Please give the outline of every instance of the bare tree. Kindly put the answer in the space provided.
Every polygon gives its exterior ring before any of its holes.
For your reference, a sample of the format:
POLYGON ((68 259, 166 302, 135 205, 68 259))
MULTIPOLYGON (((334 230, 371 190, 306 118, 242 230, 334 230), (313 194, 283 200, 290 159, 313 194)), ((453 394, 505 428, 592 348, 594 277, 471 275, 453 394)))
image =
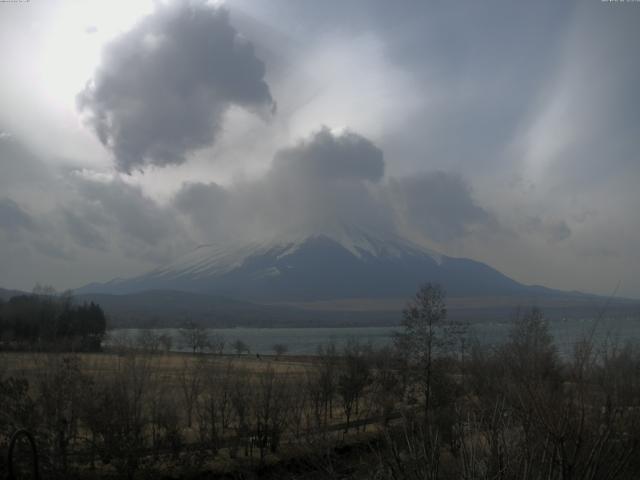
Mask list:
POLYGON ((346 421, 345 428, 345 434, 349 431, 351 418, 353 414, 358 415, 360 399, 366 387, 370 381, 370 370, 368 362, 364 356, 359 344, 354 341, 350 341, 345 348, 342 368, 338 378, 337 389, 341 399, 346 421))
POLYGON ((324 408, 324 391, 321 380, 322 375, 320 369, 316 367, 309 369, 305 372, 304 393, 305 391, 307 396, 308 408, 303 412, 306 424, 306 431, 308 438, 315 431, 326 427, 325 418, 323 414, 324 408))
POLYGON ((284 344, 278 343, 279 344, 274 344, 272 348, 274 352, 276 355, 276 359, 278 359, 282 356, 286 354, 288 351, 288 346, 284 344))
POLYGON ((386 347, 376 351, 372 358, 372 400, 380 413, 383 417, 383 423, 385 427, 390 420, 397 402, 401 399, 402 393, 401 377, 398 373, 399 368, 396 354, 391 348, 386 347))
POLYGON ((243 353, 249 353, 250 351, 249 346, 243 341, 239 339, 237 339, 233 344, 232 346, 237 355, 241 355, 243 353))
POLYGON ((209 350, 213 353, 217 355, 222 355, 224 351, 225 344, 226 342, 224 336, 218 333, 215 333, 209 337, 208 346, 209 350))
POLYGON ((184 446, 185 441, 181 429, 182 424, 179 413, 181 409, 171 385, 165 382, 154 382, 150 387, 149 392, 147 409, 149 413, 149 431, 152 450, 157 460, 163 450, 169 449, 174 459, 178 458, 184 446))
POLYGON ((321 396, 321 400, 323 407, 323 426, 326 427, 328 423, 328 419, 333 417, 333 400, 336 393, 337 385, 337 366, 338 358, 335 344, 330 342, 327 346, 320 345, 318 348, 318 361, 316 365, 318 372, 318 382, 321 396))
POLYGON ((150 420, 148 408, 149 402, 148 396, 153 390, 152 386, 156 379, 155 371, 151 367, 148 356, 138 356, 130 353, 123 357, 123 361, 116 364, 115 371, 111 372, 92 387, 85 389, 84 393, 82 418, 90 437, 88 441, 104 463, 113 463, 121 478, 132 478, 141 465, 141 451, 146 445, 146 433, 150 420))
MULTIPOLYGON (((289 403, 288 401, 292 433, 293 433, 298 441, 300 439, 305 420, 307 417, 310 406, 310 393, 304 384, 297 383, 289 387, 289 403)), ((303 382, 302 378, 300 378, 296 381, 303 382)), ((310 425, 308 421, 306 425, 310 425)))
POLYGON ((244 443, 246 457, 250 454, 251 448, 251 443, 249 440, 252 430, 251 420, 252 420, 251 383, 251 378, 249 372, 245 369, 236 369, 232 389, 232 401, 234 417, 233 426, 236 435, 234 441, 231 445, 230 450, 230 455, 234 458, 237 454, 237 449, 244 443))
POLYGON ((166 334, 168 333, 159 334, 158 341, 163 352, 166 353, 170 352, 173 344, 173 340, 171 336, 172 335, 166 334))
MULTIPOLYGON (((389 480, 438 480, 445 477, 441 476, 441 444, 438 432, 422 424, 416 423, 414 418, 405 417, 398 428, 385 430, 382 440, 377 447, 378 467, 374 478, 389 480)), ((487 478, 491 477, 478 477, 478 480, 487 478)))
POLYGON ((207 330, 195 322, 189 320, 185 322, 180 331, 185 346, 191 350, 193 354, 203 352, 209 345, 209 338, 207 330))
POLYGON ((135 342, 138 348, 148 353, 157 353, 159 350, 161 345, 160 340, 160 336, 151 330, 147 329, 142 329, 138 331, 138 333, 135 342))
POLYGON ((436 284, 428 283, 420 288, 403 312, 403 331, 396 333, 395 340, 396 349, 407 357, 411 370, 415 375, 415 379, 420 387, 424 398, 424 409, 425 421, 428 421, 433 391, 434 367, 434 360, 437 355, 442 355, 449 351, 455 343, 454 333, 460 335, 461 331, 455 323, 448 321, 445 303, 445 294, 441 287, 436 284))
POLYGON ((289 398, 286 381, 286 375, 278 374, 269 366, 266 371, 260 374, 252 397, 254 405, 252 410, 255 416, 254 427, 254 433, 259 451, 261 461, 263 461, 268 448, 275 454, 279 446, 283 432, 287 423, 289 410, 288 405, 289 398))
POLYGON ((187 419, 187 424, 189 428, 192 426, 193 414, 197 404, 198 400, 203 388, 203 378, 204 360, 197 360, 193 361, 189 358, 184 358, 178 375, 178 379, 182 395, 183 402, 187 419))
POLYGON ((53 461, 53 468, 63 475, 68 473, 68 460, 69 447, 77 438, 78 434, 83 390, 90 385, 90 380, 81 371, 80 357, 73 355, 62 356, 53 354, 45 356, 44 363, 37 361, 39 373, 36 384, 38 394, 36 401, 42 413, 44 437, 53 461))
POLYGON ((214 456, 222 444, 222 440, 231 426, 233 410, 233 390, 236 372, 230 360, 223 365, 218 362, 209 362, 205 365, 203 373, 204 380, 202 393, 198 405, 198 412, 200 427, 199 433, 201 440, 209 445, 214 456))
POLYGON ((134 349, 135 345, 134 341, 126 331, 122 330, 112 330, 106 333, 105 343, 110 351, 114 352, 119 355, 123 356, 129 352, 134 349))

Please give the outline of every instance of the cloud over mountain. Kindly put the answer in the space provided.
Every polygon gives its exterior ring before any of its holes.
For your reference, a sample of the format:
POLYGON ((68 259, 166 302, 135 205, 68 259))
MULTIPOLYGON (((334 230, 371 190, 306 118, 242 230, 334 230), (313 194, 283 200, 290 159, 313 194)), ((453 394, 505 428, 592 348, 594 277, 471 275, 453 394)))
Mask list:
POLYGON ((299 180, 319 181, 321 183, 338 179, 347 180, 367 180, 375 182, 380 180, 384 173, 383 152, 368 139, 356 133, 349 131, 345 131, 338 134, 333 133, 328 127, 324 126, 311 135, 308 139, 302 140, 295 146, 282 149, 276 154, 273 165, 274 174, 280 176, 290 175, 299 180))
POLYGON ((368 139, 352 131, 332 132, 326 127, 322 127, 294 145, 280 149, 275 155, 270 168, 265 175, 257 179, 237 182, 225 187, 214 183, 187 182, 175 196, 174 205, 189 218, 203 240, 208 242, 240 236, 265 237, 283 230, 306 231, 331 227, 337 222, 374 224, 388 221, 378 203, 377 188, 384 171, 383 152, 368 139))
POLYGON ((239 182, 226 187, 213 183, 185 183, 175 196, 174 203, 178 210, 189 218, 193 227, 199 232, 204 243, 242 236, 262 237, 286 231, 305 233, 334 228, 341 225, 356 225, 370 230, 400 233, 407 226, 435 242, 444 242, 467 235, 473 227, 480 225, 495 225, 497 220, 474 200, 469 184, 460 175, 443 172, 424 172, 414 176, 383 179, 385 165, 383 152, 367 138, 353 131, 333 132, 326 127, 321 127, 294 145, 283 148, 275 154, 270 170, 263 176, 252 181, 239 182))
POLYGON ((479 259, 524 282, 607 294, 621 280, 620 294, 640 296, 639 269, 638 158, 640 64, 638 55, 640 10, 628 2, 474 2, 461 6, 448 2, 408 2, 402 5, 384 1, 310 2, 233 0, 220 9, 218 0, 162 0, 126 3, 93 2, 32 2, 28 9, 9 9, 0 16, 1 56, 7 65, 0 102, 0 284, 29 289, 37 280, 63 287, 139 273, 200 244, 259 239, 287 230, 323 230, 341 223, 403 234, 446 255, 479 259))
POLYGON ((478 205, 473 198, 470 186, 461 175, 440 171, 416 174, 414 176, 391 180, 389 188, 398 211, 406 223, 418 229, 426 236, 437 242, 446 242, 456 238, 468 235, 475 226, 495 226, 496 220, 486 209, 478 205))
POLYGON ((199 0, 165 4, 157 2, 155 12, 144 18, 131 30, 114 39, 103 51, 102 63, 77 99, 79 109, 87 114, 88 122, 102 143, 114 153, 117 169, 127 172, 152 164, 159 166, 184 163, 187 153, 212 144, 221 128, 226 110, 233 104, 264 115, 276 108, 265 79, 265 65, 255 54, 252 44, 238 34, 230 23, 228 11, 199 0))

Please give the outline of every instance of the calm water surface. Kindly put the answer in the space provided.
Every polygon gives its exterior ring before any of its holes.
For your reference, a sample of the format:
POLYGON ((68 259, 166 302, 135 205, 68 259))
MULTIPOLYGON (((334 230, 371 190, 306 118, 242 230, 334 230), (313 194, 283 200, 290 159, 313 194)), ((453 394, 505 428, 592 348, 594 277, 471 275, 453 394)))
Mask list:
MULTIPOLYGON (((225 351, 231 353, 231 344, 239 339, 249 346, 252 353, 271 354, 275 344, 287 345, 289 354, 315 355, 318 347, 333 342, 340 349, 351 339, 355 339, 362 343, 369 343, 375 347, 380 347, 392 344, 394 331, 398 331, 401 327, 352 327, 350 328, 241 328, 207 329, 212 334, 222 335, 226 343, 225 351)), ((629 341, 636 343, 640 342, 640 320, 636 318, 616 318, 597 321, 593 319, 576 319, 550 322, 550 329, 560 353, 565 356, 571 353, 576 342, 592 334, 597 345, 606 342, 625 343, 629 341)), ((470 326, 468 336, 485 345, 498 345, 507 338, 511 325, 507 323, 480 323, 470 326)), ((189 349, 183 342, 179 329, 157 329, 156 333, 167 333, 173 337, 173 351, 189 351, 189 349)), ((117 329, 110 332, 113 338, 135 340, 139 329, 117 329)), ((107 339, 107 345, 114 340, 107 339)))

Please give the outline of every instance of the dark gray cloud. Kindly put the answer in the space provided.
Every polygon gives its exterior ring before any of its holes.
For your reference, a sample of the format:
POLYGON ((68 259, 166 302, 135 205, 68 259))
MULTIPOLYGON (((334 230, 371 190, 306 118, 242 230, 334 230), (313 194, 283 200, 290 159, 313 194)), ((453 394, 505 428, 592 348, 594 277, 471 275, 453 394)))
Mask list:
POLYGON ((21 245, 25 271, 29 270, 28 263, 32 262, 34 270, 43 257, 71 260, 77 258, 83 251, 104 252, 155 262, 164 260, 170 256, 181 242, 188 241, 188 234, 176 218, 178 213, 172 208, 164 207, 144 194, 139 186, 129 184, 116 177, 109 180, 92 179, 80 171, 63 166, 54 170, 22 144, 19 138, 0 139, 0 190, 3 194, 0 198, 0 250, 7 249, 9 243, 21 245))
POLYGON ((303 233, 333 228, 339 223, 353 223, 378 228, 389 228, 389 216, 384 213, 386 208, 379 196, 379 184, 384 172, 383 152, 368 139, 352 131, 335 133, 323 126, 291 147, 285 147, 277 152, 267 173, 259 179, 239 182, 226 187, 211 183, 185 183, 174 198, 173 205, 188 218, 202 242, 225 241, 240 237, 262 238, 286 232, 303 233))
MULTIPOLYGON (((214 183, 205 184, 186 182, 175 196, 174 202, 179 210, 193 212, 203 205, 217 206, 226 203, 227 199, 227 194, 224 188, 214 183)), ((196 214, 204 223, 208 223, 208 215, 206 211, 201 211, 196 214)))
POLYGON ((113 152, 118 170, 126 172, 151 164, 160 166, 183 163, 188 153, 213 143, 221 128, 224 112, 233 104, 253 111, 267 113, 275 107, 268 86, 264 80, 265 66, 256 56, 252 44, 240 36, 230 23, 228 12, 221 8, 215 8, 200 0, 190 1, 183 0, 166 5, 158 2, 154 13, 140 21, 133 29, 117 38, 104 48, 101 65, 92 79, 78 96, 78 108, 88 114, 88 120, 101 142, 113 152))
POLYGON ((173 199, 173 203, 177 209, 191 220, 192 227, 206 239, 221 238, 221 233, 225 228, 225 212, 229 210, 229 202, 232 201, 230 193, 224 188, 214 183, 207 184, 187 182, 182 186, 173 199))
POLYGON ((66 243, 64 232, 41 215, 33 215, 12 199, 6 197, 0 199, 0 249, 11 249, 10 244, 19 244, 27 255, 31 256, 35 252, 53 258, 68 260, 73 259, 74 251, 72 246, 66 243))
POLYGON ((391 180, 389 186, 390 191, 400 215, 403 216, 408 225, 419 229, 422 234, 434 241, 442 243, 470 234, 474 227, 482 226, 487 227, 497 227, 496 221, 488 211, 477 204, 472 195, 470 186, 460 175, 441 171, 423 173, 404 178, 391 180))
POLYGON ((34 260, 37 256, 40 260, 44 257, 66 260, 73 258, 73 245, 67 243, 65 232, 57 222, 51 220, 44 212, 48 209, 55 209, 57 204, 62 201, 64 188, 60 181, 53 173, 51 168, 21 142, 20 138, 13 136, 0 139, 0 191, 5 195, 0 200, 0 250, 6 255, 0 262, 10 263, 16 261, 13 252, 15 248, 20 252, 16 258, 22 260, 25 271, 30 271, 29 263, 34 260))
POLYGON ((35 227, 34 223, 30 215, 26 212, 13 200, 5 197, 6 198, 0 198, 0 229, 4 229, 9 233, 17 233, 18 230, 33 230, 35 227))
POLYGON ((377 229, 388 228, 389 219, 381 205, 378 196, 378 185, 384 173, 384 160, 382 151, 367 138, 353 131, 333 132, 326 127, 322 127, 294 146, 284 148, 275 153, 271 168, 264 178, 253 185, 241 185, 237 192, 256 203, 261 216, 278 226, 278 230, 291 230, 301 232, 318 231, 335 228, 340 223, 353 224, 377 229))
POLYGON ((353 131, 333 132, 326 127, 322 127, 294 146, 283 148, 275 154, 271 168, 263 180, 254 185, 252 192, 249 185, 241 186, 239 193, 258 203, 261 214, 281 230, 307 231, 333 229, 340 223, 354 224, 377 229, 388 229, 389 218, 379 203, 378 185, 384 173, 384 160, 382 151, 367 138, 353 131))
POLYGON ((354 225, 379 232, 406 233, 401 230, 407 227, 436 242, 444 242, 468 235, 474 228, 497 225, 492 215, 472 198, 471 188, 460 175, 442 172, 424 173, 404 178, 393 178, 383 181, 384 163, 382 151, 368 139, 354 132, 334 133, 324 126, 295 145, 283 149, 276 153, 270 170, 261 179, 238 183, 226 188, 216 184, 185 183, 176 195, 173 202, 177 209, 187 216, 206 242, 248 235, 258 238, 268 232, 316 232, 342 225, 354 225))
POLYGON ((63 210, 63 214, 65 225, 70 235, 78 245, 88 248, 102 250, 106 250, 108 244, 104 236, 97 227, 92 224, 96 221, 86 215, 82 216, 70 210, 63 210))
POLYGON ((549 224, 548 229, 549 236, 549 240, 553 243, 559 242, 569 238, 572 232, 566 221, 562 220, 556 220, 549 224))
POLYGON ((16 138, 12 135, 0 138, 0 188, 3 192, 19 190, 45 184, 51 179, 51 175, 50 168, 27 148, 16 138))
POLYGON ((145 195, 139 187, 132 186, 120 180, 106 182, 82 179, 77 181, 77 186, 83 202, 88 202, 93 209, 84 211, 85 220, 90 220, 93 214, 97 223, 108 231, 117 231, 130 241, 139 242, 150 247, 162 245, 167 239, 171 239, 176 233, 177 228, 173 218, 172 212, 166 210, 153 200, 145 195))
POLYGON ((526 217, 520 229, 523 233, 528 234, 541 235, 548 243, 553 244, 560 242, 569 238, 572 233, 571 229, 565 220, 561 219, 551 219, 543 218, 537 215, 535 215, 526 217))
POLYGON ((368 139, 354 132, 346 131, 337 135, 333 133, 326 126, 311 135, 309 139, 299 142, 296 146, 280 150, 275 156, 273 170, 276 175, 291 175, 303 179, 307 178, 321 183, 337 179, 379 181, 384 173, 384 165, 383 152, 368 139))

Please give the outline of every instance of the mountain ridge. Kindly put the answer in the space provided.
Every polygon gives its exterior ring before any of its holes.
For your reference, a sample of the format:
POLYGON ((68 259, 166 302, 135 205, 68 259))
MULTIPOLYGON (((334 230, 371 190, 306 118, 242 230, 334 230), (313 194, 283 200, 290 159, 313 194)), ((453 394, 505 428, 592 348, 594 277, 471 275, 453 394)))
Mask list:
POLYGON ((172 290, 219 295, 263 303, 287 301, 310 301, 362 297, 378 298, 393 297, 408 297, 422 284, 430 281, 442 284, 449 296, 514 295, 553 295, 566 293, 540 286, 530 286, 519 283, 486 264, 469 259, 446 256, 396 235, 388 234, 384 236, 360 229, 342 227, 309 233, 287 234, 262 242, 252 241, 231 246, 203 245, 170 263, 141 275, 127 279, 115 279, 102 284, 94 283, 78 289, 77 293, 104 293, 127 294, 149 290, 172 290))

